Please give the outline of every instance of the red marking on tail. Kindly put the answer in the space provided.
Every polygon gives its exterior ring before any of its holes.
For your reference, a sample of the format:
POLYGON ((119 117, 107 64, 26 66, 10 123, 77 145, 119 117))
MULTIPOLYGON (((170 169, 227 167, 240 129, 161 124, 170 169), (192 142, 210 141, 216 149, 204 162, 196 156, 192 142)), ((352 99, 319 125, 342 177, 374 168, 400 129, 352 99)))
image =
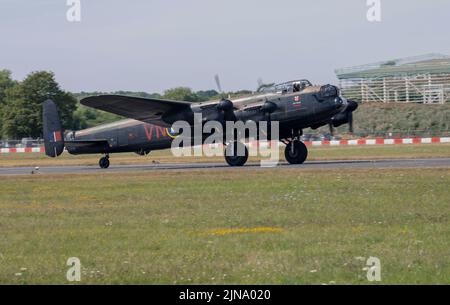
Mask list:
POLYGON ((54 141, 57 142, 58 142, 62 140, 62 138, 61 131, 55 131, 54 133, 53 131, 54 141))

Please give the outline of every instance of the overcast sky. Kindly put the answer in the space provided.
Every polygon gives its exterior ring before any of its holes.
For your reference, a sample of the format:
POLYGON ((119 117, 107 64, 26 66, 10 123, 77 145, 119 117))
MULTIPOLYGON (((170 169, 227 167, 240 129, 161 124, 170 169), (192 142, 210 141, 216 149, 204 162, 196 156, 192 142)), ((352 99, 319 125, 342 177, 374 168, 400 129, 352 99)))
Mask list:
POLYGON ((71 23, 66 20, 67 0, 0 0, 0 69, 10 69, 16 79, 23 79, 29 72, 37 70, 52 70, 64 89, 71 91, 103 91, 126 90, 156 92, 175 86, 187 86, 197 90, 215 88, 214 75, 219 72, 224 90, 254 89, 259 76, 266 82, 277 82, 299 78, 309 78, 313 83, 337 82, 333 69, 377 61, 436 52, 450 55, 450 0, 382 0, 382 22, 369 23, 366 18, 367 9, 366 0, 276 0, 132 0, 81 0, 81 23, 71 23))

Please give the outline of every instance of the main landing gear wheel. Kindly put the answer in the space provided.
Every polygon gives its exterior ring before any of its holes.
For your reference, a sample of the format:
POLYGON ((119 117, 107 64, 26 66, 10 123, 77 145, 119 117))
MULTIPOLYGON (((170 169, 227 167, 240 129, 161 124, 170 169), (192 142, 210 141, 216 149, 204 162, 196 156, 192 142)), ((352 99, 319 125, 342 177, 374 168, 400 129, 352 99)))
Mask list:
POLYGON ((226 146, 225 153, 225 159, 229 166, 242 166, 247 162, 248 158, 248 150, 244 143, 237 142, 232 142, 226 146))
POLYGON ((99 164, 100 168, 104 169, 108 168, 110 164, 109 160, 109 156, 105 156, 103 157, 99 160, 99 164))
POLYGON ((303 142, 299 141, 291 141, 293 142, 289 142, 285 148, 285 157, 287 161, 291 164, 302 164, 306 160, 308 153, 307 147, 306 146, 303 142))

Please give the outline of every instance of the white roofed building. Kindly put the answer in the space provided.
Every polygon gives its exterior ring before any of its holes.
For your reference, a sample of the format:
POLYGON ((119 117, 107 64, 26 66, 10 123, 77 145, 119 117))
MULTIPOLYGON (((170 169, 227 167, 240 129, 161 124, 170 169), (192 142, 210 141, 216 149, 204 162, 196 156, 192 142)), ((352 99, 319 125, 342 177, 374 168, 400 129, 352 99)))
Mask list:
POLYGON ((409 103, 411 102, 429 104, 450 102, 450 56, 439 54, 429 54, 427 55, 390 60, 382 62, 340 69, 335 70, 343 95, 350 99, 363 102, 402 103, 409 103))

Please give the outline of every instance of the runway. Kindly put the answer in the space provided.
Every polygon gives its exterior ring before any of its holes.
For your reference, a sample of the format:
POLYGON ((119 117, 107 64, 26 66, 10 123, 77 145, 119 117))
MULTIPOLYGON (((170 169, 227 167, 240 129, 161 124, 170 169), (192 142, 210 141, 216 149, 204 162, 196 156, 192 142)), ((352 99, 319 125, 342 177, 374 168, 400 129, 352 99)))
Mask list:
MULTIPOLYGON (((130 172, 148 172, 161 170, 165 171, 208 170, 218 169, 225 170, 256 170, 268 168, 263 166, 259 163, 250 163, 242 167, 230 167, 225 163, 196 163, 174 164, 152 164, 130 165, 116 165, 112 164, 109 169, 101 169, 96 166, 66 166, 42 167, 37 170, 33 167, 18 167, 0 168, 0 176, 42 174, 71 174, 107 173, 130 172)), ((367 168, 377 169, 390 168, 405 168, 450 167, 450 158, 434 158, 432 159, 403 159, 375 160, 352 160, 330 161, 310 161, 300 165, 291 165, 284 162, 272 167, 273 170, 288 169, 344 169, 367 168)))

